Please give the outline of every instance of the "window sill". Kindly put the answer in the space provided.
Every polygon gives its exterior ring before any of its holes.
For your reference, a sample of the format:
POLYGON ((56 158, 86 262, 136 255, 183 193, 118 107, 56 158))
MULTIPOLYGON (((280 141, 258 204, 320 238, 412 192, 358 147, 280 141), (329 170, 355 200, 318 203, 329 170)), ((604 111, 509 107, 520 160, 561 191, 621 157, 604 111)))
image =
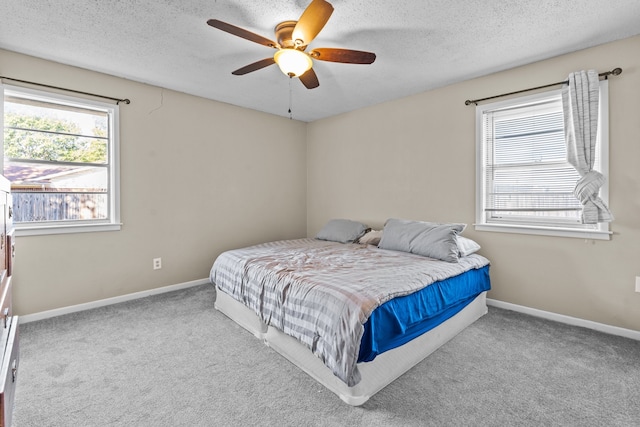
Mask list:
POLYGON ((48 235, 57 234, 81 233, 90 232, 118 231, 121 229, 122 223, 106 223, 104 224, 77 224, 71 225, 67 224, 63 225, 42 225, 38 226, 28 225, 16 225, 15 232, 17 237, 26 236, 48 235))
POLYGON ((510 233, 535 235, 548 236, 565 237, 586 239, 599 240, 611 240, 611 231, 594 230, 587 230, 567 228, 557 228, 538 226, 510 225, 503 224, 474 224, 475 231, 484 231, 510 233))

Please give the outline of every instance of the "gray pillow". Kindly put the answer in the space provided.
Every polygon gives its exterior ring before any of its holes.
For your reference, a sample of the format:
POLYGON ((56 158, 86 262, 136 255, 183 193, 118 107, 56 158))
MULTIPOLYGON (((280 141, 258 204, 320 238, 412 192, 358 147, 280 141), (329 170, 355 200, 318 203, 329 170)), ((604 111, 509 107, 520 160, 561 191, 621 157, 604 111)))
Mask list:
POLYGON ((321 240, 334 241, 342 243, 352 243, 356 241, 368 231, 369 231, 369 227, 362 223, 355 221, 344 219, 333 219, 328 221, 316 236, 317 239, 321 240))
POLYGON ((450 262, 458 262, 460 253, 456 236, 464 230, 467 224, 436 223, 396 219, 389 219, 385 224, 381 240, 378 247, 384 249, 402 251, 450 262))

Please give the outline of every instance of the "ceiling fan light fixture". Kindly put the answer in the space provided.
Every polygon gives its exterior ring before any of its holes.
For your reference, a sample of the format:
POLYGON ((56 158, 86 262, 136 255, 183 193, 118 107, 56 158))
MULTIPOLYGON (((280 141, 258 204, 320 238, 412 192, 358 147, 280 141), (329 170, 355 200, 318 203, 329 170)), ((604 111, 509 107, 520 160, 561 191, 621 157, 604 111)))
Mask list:
POLYGON ((305 53, 299 50, 291 48, 284 48, 277 51, 274 56, 274 59, 284 74, 291 77, 299 77, 302 75, 312 67, 312 59, 305 53))

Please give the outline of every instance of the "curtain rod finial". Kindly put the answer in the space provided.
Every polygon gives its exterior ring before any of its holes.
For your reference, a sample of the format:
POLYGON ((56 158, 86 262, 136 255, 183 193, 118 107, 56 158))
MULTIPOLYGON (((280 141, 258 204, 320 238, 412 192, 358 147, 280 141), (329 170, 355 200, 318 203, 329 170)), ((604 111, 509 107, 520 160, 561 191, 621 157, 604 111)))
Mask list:
POLYGON ((618 67, 618 68, 613 69, 611 72, 611 74, 616 75, 620 75, 622 73, 622 69, 618 67))

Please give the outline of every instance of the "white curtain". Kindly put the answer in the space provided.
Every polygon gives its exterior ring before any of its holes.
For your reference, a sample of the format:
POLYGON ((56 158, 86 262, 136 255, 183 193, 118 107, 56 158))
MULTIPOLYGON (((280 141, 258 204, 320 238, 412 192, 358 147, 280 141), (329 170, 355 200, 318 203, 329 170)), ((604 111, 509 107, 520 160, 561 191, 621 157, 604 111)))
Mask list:
POLYGON ((583 205, 582 220, 583 224, 593 224, 613 221, 613 216, 604 202, 599 196, 600 187, 604 184, 605 178, 601 173, 593 169, 595 159, 599 112, 599 77, 597 71, 592 70, 584 71, 585 70, 569 74, 567 87, 563 89, 562 93, 567 151, 567 160, 577 170, 581 177, 577 182, 574 193, 583 205))

